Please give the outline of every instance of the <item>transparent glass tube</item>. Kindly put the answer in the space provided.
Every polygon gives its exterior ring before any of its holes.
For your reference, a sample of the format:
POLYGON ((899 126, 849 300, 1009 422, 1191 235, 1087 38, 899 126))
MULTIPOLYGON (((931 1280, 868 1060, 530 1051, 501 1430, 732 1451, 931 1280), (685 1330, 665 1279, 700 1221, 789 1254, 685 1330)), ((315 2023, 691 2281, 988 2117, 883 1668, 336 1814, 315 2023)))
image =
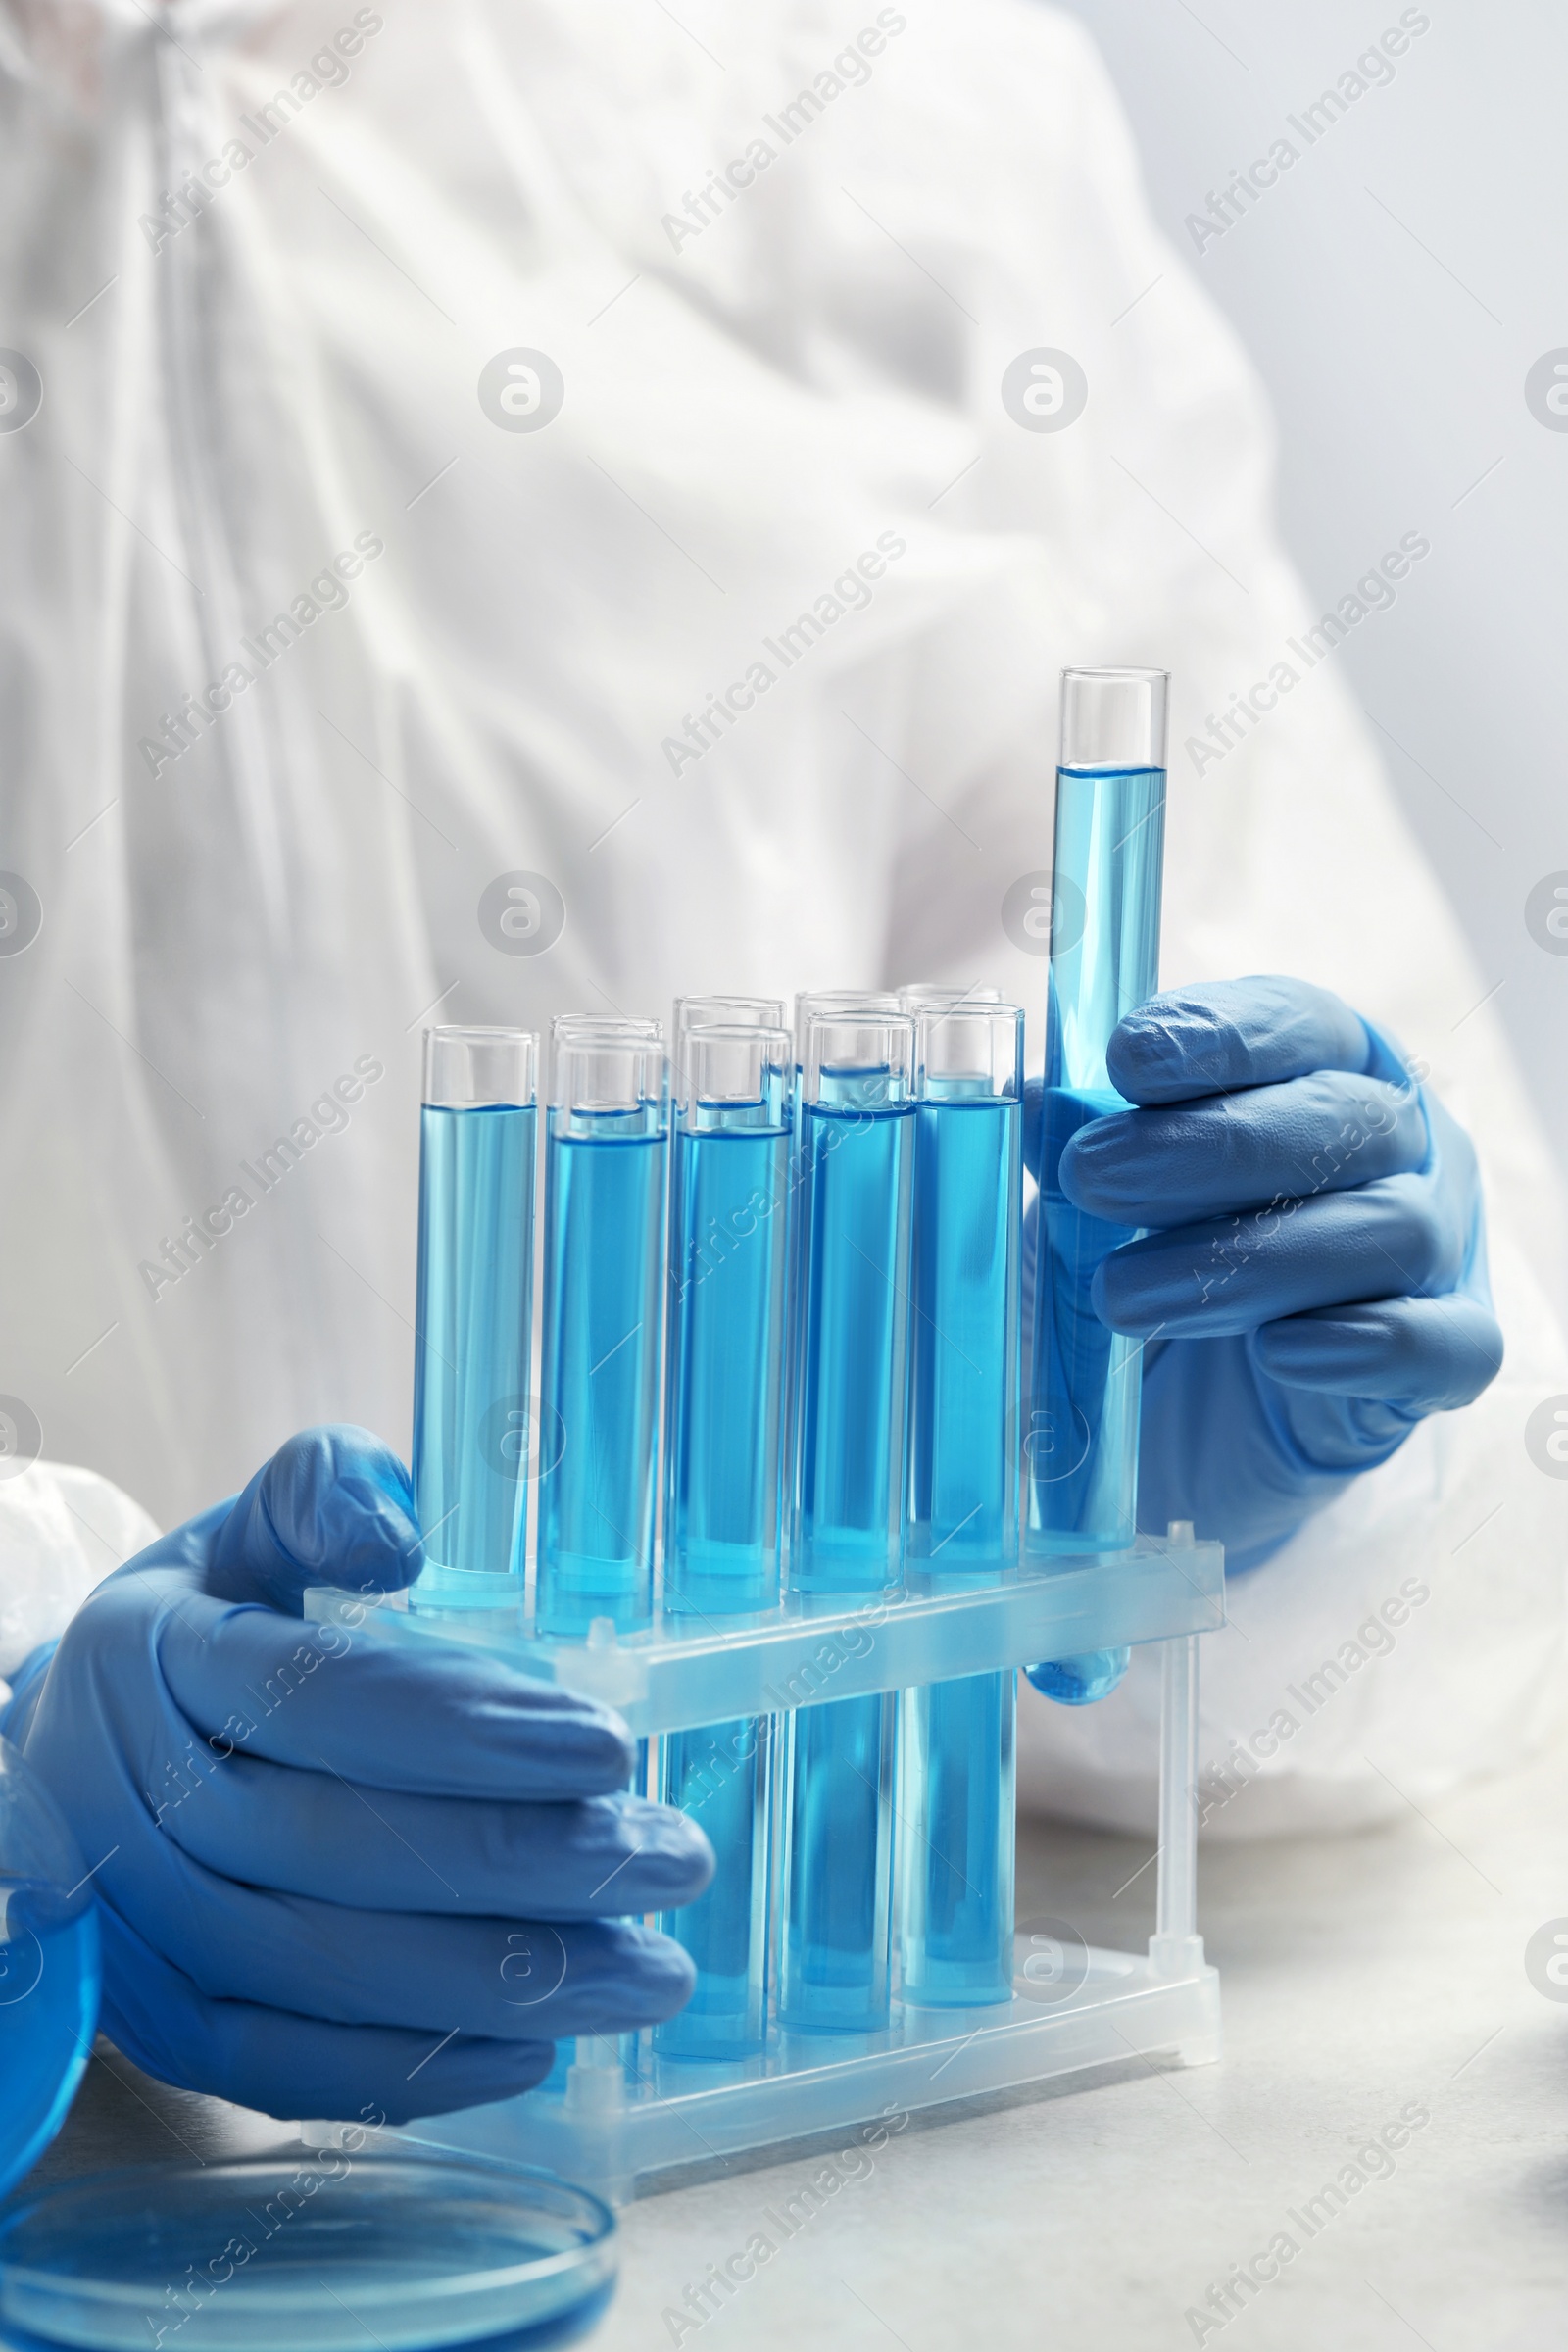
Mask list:
POLYGON ((661 2058, 730 2063, 754 2056, 766 2048, 770 1977, 770 1870, 776 1716, 743 1717, 663 1736, 658 1743, 656 1793, 660 1802, 680 1808, 700 1825, 714 1850, 715 1876, 705 1893, 680 1910, 658 1915, 657 1926, 686 1949, 698 1972, 694 1991, 684 2011, 653 2030, 653 2047, 661 2058))
MULTIPOLYGON (((787 1028, 732 1024, 685 1027, 677 1063, 666 1413, 663 1601, 666 1612, 714 1620, 773 1607, 779 1595, 780 1446, 786 1296, 792 1041, 787 1028)), ((765 2046, 767 2016, 772 1719, 755 1716, 665 1736, 659 1756, 659 1794, 697 1818, 715 1849, 716 1876, 699 1900, 659 1923, 689 1951, 700 1973, 688 2008, 655 2032, 655 2050, 675 2057, 741 2058, 765 2046)))
POLYGON ((1023 1013, 1018 1007, 973 1003, 923 1011, 916 1017, 908 1558, 946 1572, 997 1569, 1016 1557, 1020 1273, 1023 1013))
POLYGON ((1109 1083, 1104 1053, 1117 1022, 1156 989, 1163 848, 1167 674, 1155 670, 1064 672, 1062 690, 1062 750, 1056 784, 1053 902, 1027 1471, 1026 1549, 1041 1553, 1125 1547, 1135 1537, 1141 1343, 1111 1333, 1094 1312, 1092 1286, 1096 1266, 1132 1232, 1082 1213, 1067 1200, 1057 1180, 1061 1152, 1080 1125, 1128 1106, 1109 1083))
POLYGON ((662 1365, 668 1112, 665 1055, 658 1023, 566 1021, 555 1024, 547 1119, 540 1487, 536 1612, 541 1632, 578 1634, 598 1615, 628 1631, 651 1615, 660 1382, 662 1365))
POLYGON ((901 1998, 915 2008, 982 2008, 1011 2002, 1014 1931, 1016 1674, 1011 1671, 946 1680, 904 1693, 899 1730, 899 1846, 901 1998))
MULTIPOLYGON (((715 994, 675 999, 673 1009, 671 1056, 672 1076, 678 1091, 686 1064, 684 1040, 694 1028, 719 1028, 788 1032, 783 1000, 748 996, 715 994)), ((670 1213, 672 1280, 684 1279, 678 1274, 679 1238, 687 1229, 683 1189, 691 1155, 682 1152, 677 1141, 671 1152, 670 1213)), ((794 1125, 793 1054, 785 1054, 785 1095, 780 1109, 785 1127, 794 1125)), ((786 1398, 788 1394, 787 1363, 788 1332, 777 1336, 783 1354, 780 1369, 780 1385, 786 1398)), ((718 1064, 710 1054, 712 1066, 702 1082, 719 1084, 718 1064)), ((792 1189, 786 1172, 784 1210, 788 1211, 792 1189)), ((789 1274, 787 1257, 781 1274, 788 1296, 789 1274)), ((787 1231, 790 1220, 787 1212, 777 1222, 787 1231)))
MULTIPOLYGON (((929 1006, 916 1014, 911 1376, 907 1550, 910 1572, 923 1589, 941 1589, 1012 1566, 1017 1549, 1023 1014, 1018 1008, 971 999, 929 1006)), ((906 1690, 902 1698, 899 1738, 900 1944, 902 1998, 914 2006, 983 2006, 1011 2000, 1013 1936, 1015 1676, 1005 1673, 954 1679, 906 1690)))
POLYGON ((876 1591, 899 1573, 907 1381, 909 1258, 914 1118, 911 1079, 913 1024, 906 1015, 813 1015, 808 1027, 800 1094, 806 1179, 801 1206, 801 1263, 797 1312, 802 1348, 802 1414, 794 1466, 792 1580, 808 1593, 876 1591))
POLYGON ((415 1606, 506 1606, 523 1599, 529 1473, 536 1446, 530 1389, 536 1140, 537 1037, 512 1029, 444 1027, 425 1030, 421 1122, 413 1464, 415 1510, 424 1532, 426 1563, 412 1594, 415 1606))
MULTIPOLYGON (((798 993, 794 1003, 795 1060, 793 1116, 794 1150, 791 1189, 795 1209, 791 1219, 794 1247, 798 1248, 802 1226, 800 1203, 806 1182, 805 1151, 807 1128, 802 1111, 802 1071, 806 1055, 808 1032, 813 1017, 866 1014, 876 1017, 898 1015, 902 1009, 893 992, 839 988, 798 993)), ((800 1343, 800 1318, 792 1313, 789 1327, 786 1377, 785 1461, 793 1463, 798 1438, 798 1418, 803 1387, 796 1351, 800 1343)), ((792 1300, 799 1296, 799 1271, 793 1261, 787 1278, 792 1300)))
MULTIPOLYGON (((807 1148, 807 1124, 802 1116, 802 1066, 807 1058, 807 1034, 814 1020, 837 1013, 887 1016, 904 1010, 890 988, 804 988, 795 1000, 795 1174, 792 1178, 792 1192, 798 1197, 808 1177, 803 1155, 807 1148)), ((800 1382, 794 1357, 790 1357, 785 1387, 785 1460, 795 1459, 795 1407, 800 1396, 800 1382)), ((800 1317, 790 1320, 790 1348, 800 1338, 800 1317)), ((790 1269, 790 1296, 797 1294, 797 1275, 790 1269)), ((796 1213, 795 1229, 800 1236, 800 1213, 796 1213)))
MULTIPOLYGON (((908 1332, 914 1107, 911 1093, 912 1023, 905 1016, 866 1010, 808 1018, 801 1079, 804 1175, 795 1310, 798 1394, 792 1475, 791 1586, 809 1597, 864 1593, 870 1603, 900 1579, 908 1379, 908 1332)), ((889 1693, 798 1709, 789 1717, 785 1773, 780 2017, 797 2031, 874 2032, 888 2022, 895 1698, 889 1693)))
POLYGON ((779 1570, 780 1442, 788 1198, 790 1038, 783 1026, 748 1028, 732 1025, 688 1028, 683 1041, 674 1127, 676 1218, 671 1231, 664 1584, 665 1608, 720 1615, 767 1607, 777 1598, 779 1570))

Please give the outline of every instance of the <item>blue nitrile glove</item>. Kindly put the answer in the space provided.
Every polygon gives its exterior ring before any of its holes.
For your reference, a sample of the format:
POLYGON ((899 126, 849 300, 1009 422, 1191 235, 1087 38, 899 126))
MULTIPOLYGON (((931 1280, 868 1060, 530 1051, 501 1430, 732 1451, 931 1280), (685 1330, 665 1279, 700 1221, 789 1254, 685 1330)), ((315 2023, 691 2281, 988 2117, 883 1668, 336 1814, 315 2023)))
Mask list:
POLYGON ((1110 1327, 1146 1339, 1138 1525, 1156 1533, 1177 1519, 1225 1544, 1232 1574, 1258 1565, 1355 1476, 1387 1460, 1425 1415, 1469 1403, 1498 1371, 1503 1341, 1490 1304, 1479 1174, 1470 1141, 1380 1034, 1328 991, 1289 977, 1258 976, 1160 995, 1119 1023, 1106 1055, 1111 1083, 1138 1107, 1086 1124, 1061 1156, 1061 1186, 1076 1207, 1118 1224, 1155 1229, 1109 1253, 1096 1273, 1094 1305, 1110 1327))
POLYGON ((633 2030, 678 2011, 695 1980, 679 1945, 627 1917, 692 1900, 712 1873, 708 1840, 683 1815, 625 1794, 634 1749, 618 1717, 482 1653, 432 1640, 417 1647, 376 1627, 304 1626, 300 1596, 314 1583, 376 1592, 407 1586, 423 1559, 406 1470, 364 1430, 314 1429, 290 1440, 241 1494, 150 1546, 98 1589, 66 1631, 40 1687, 24 1688, 3 1728, 39 1772, 72 1827, 99 1897, 104 1948, 103 2029, 132 2061, 160 2079, 279 2115, 399 2121, 524 2091, 549 2070, 554 2036, 633 2030))

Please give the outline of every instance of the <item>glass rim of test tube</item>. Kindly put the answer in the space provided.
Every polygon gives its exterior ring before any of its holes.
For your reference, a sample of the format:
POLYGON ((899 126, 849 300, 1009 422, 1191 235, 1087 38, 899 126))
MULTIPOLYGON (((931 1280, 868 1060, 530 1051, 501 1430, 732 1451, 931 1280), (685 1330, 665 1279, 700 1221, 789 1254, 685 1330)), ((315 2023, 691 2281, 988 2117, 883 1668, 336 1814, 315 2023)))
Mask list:
POLYGON ((915 1032, 912 1083, 916 1099, 922 1099, 929 1084, 956 1080, 988 1079, 992 1100, 1022 1101, 1023 1007, 1000 1000, 926 1006, 914 1013, 915 1032))
POLYGON ((665 1101, 667 1090, 667 1060, 661 1026, 628 1020, 553 1030, 549 1108, 571 1115, 643 1110, 665 1101))
POLYGON ((826 1016, 849 1013, 895 1014, 903 1010, 896 992, 884 990, 856 990, 847 988, 797 992, 793 1004, 793 1027, 798 1062, 804 1064, 806 1037, 810 1020, 820 1014, 826 1016))
POLYGON ((896 992, 900 1010, 912 1014, 946 1005, 977 1004, 994 1005, 1004 1003, 1001 991, 994 988, 953 983, 915 981, 901 985, 896 992))
POLYGON ((914 1016, 901 1012, 845 1011, 813 1013, 808 1020, 801 1068, 802 1100, 812 1104, 819 1102, 823 1076, 854 1075, 887 1071, 889 1102, 907 1102, 913 1073, 914 1016))
POLYGON ((650 1040, 662 1041, 664 1034, 663 1022, 656 1017, 575 1012, 568 1011, 551 1016, 550 1031, 552 1043, 567 1036, 612 1033, 618 1035, 634 1034, 650 1040))
POLYGON ((1170 672, 1164 669, 1130 666, 1067 667, 1061 671, 1058 766, 1076 773, 1130 771, 1166 768, 1170 672))
POLYGON ((422 1034, 422 1104, 430 1108, 483 1106, 487 1105, 528 1107, 537 1104, 540 1039, 537 1032, 508 1026, 464 1024, 426 1027, 422 1034))
POLYGON ((794 1039, 785 1024, 697 1023, 681 1032, 671 1069, 673 1108, 683 1118, 707 1106, 717 1108, 762 1105, 768 1098, 770 1073, 780 1087, 789 1082, 794 1039))
POLYGON ((704 992, 677 997, 673 1002, 670 1037, 678 1052, 679 1039, 695 1027, 729 1026, 789 1029, 788 1006, 783 998, 737 993, 704 992))

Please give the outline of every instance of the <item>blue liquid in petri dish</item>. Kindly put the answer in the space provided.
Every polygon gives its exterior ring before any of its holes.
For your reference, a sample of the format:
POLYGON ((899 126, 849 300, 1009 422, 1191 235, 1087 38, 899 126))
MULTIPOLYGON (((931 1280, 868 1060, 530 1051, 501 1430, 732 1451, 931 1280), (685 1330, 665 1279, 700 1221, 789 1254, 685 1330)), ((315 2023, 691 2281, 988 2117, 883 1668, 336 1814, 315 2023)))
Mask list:
MULTIPOLYGON (((998 1574, 1017 1557, 1020 1102, 985 1092, 956 1090, 917 1105, 914 1205, 909 1555, 925 1590, 961 1586, 966 1575, 998 1574)), ((980 2006, 1010 2000, 1013 1934, 1015 1677, 1009 1672, 940 1682, 905 1692, 900 1706, 901 1988, 904 2001, 919 2006, 980 2006)))
POLYGON ((595 1616, 607 1616, 622 1631, 647 1623, 651 1611, 657 1430, 661 1373, 666 1137, 662 1127, 651 1134, 649 1108, 592 1113, 592 1133, 548 1132, 542 1394, 545 1425, 560 1458, 539 1477, 537 1617, 542 1632, 581 1635, 595 1616))
POLYGON ((272 2345, 293 2352, 432 2352, 437 2345, 482 2352, 532 2352, 580 2340, 602 2317, 615 2286, 614 2220, 599 2200, 543 2173, 449 2159, 297 2151, 291 2157, 138 2168, 52 2185, 0 2214, 0 2337, 23 2352, 40 2345, 91 2346, 94 2352, 258 2352, 272 2345))
MULTIPOLYGON (((91 2051, 100 1990, 99 1934, 90 1893, 66 1894, 64 1886, 9 1877, 0 1852, 0 2195, 24 2175, 57 2133, 91 2051)), ((4 1841, 5 1784, 0 1784, 0 1844, 4 1841)))
MULTIPOLYGON (((803 1222, 798 1281, 799 1425, 795 1473, 792 1584, 805 1596, 874 1595, 900 1580, 908 1378, 909 1224, 914 1126, 913 1104, 876 1107, 884 1074, 847 1073, 838 1102, 803 1103, 803 1222)), ((884 1693, 795 1710, 788 1718, 784 1792, 785 1846, 780 2018, 793 2031, 875 2033, 889 2024, 895 1696, 884 1693)))
POLYGON ((532 1106, 486 1105, 422 1107, 413 1475, 416 1512, 425 1535, 427 1563, 415 1597, 495 1605, 522 1598, 530 1466, 540 1444, 529 1405, 536 1111, 532 1106))
MULTIPOLYGON (((721 1619, 771 1608, 779 1592, 781 1405, 789 1171, 789 1130, 735 1127, 675 1134, 672 1191, 664 1591, 666 1612, 721 1619)), ((667 1735, 661 1744, 659 1795, 696 1819, 715 1850, 715 1878, 698 1901, 659 1918, 660 1928, 682 1944, 698 1968, 697 1987, 685 2011, 654 2031, 661 2056, 735 2060, 763 2048, 766 2039, 771 1722, 759 1716, 667 1735)))
POLYGON ((14 1747, 0 1738, 0 2196, 32 2166, 60 2127, 91 2050, 101 1984, 99 1929, 88 1875, 72 1835, 38 1775, 14 1747))

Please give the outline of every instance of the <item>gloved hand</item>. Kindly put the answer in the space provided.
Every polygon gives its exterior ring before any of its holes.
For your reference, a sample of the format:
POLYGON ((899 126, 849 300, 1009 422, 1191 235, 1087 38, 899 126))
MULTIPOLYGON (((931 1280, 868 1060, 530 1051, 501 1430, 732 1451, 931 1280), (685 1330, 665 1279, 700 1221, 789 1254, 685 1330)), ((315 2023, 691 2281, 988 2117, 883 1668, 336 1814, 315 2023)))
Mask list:
POLYGON ((24 1747, 73 1828, 99 1898, 104 1949, 103 2028, 129 2058, 158 2078, 283 2116, 398 2121, 522 2092, 549 2071, 554 2036, 630 2030, 673 2015, 690 1995, 694 1970, 677 1943, 624 1917, 690 1901, 712 1875, 708 1840, 684 1816, 624 1793, 634 1749, 616 1716, 482 1654, 434 1640, 415 1651, 380 1629, 303 1626, 300 1596, 314 1583, 380 1592, 412 1582, 423 1557, 406 1471, 368 1432, 335 1427, 293 1437, 242 1492, 143 1551, 93 1593, 67 1631, 39 1688, 20 1687, 6 1735, 24 1747))
POLYGON ((1094 1305, 1111 1328, 1146 1339, 1138 1525, 1156 1533, 1178 1518, 1225 1544, 1231 1574, 1258 1565, 1356 1475, 1388 1459, 1424 1416, 1469 1403, 1497 1373, 1503 1350, 1487 1281, 1483 1211, 1475 1155, 1467 1137, 1376 1031, 1328 991, 1288 977, 1266 976, 1191 987, 1157 997, 1119 1023, 1106 1055, 1111 1082, 1137 1108, 1086 1123, 1062 1151, 1061 1185, 1073 1205, 1110 1222, 1154 1230, 1109 1252, 1096 1273, 1094 1305))

